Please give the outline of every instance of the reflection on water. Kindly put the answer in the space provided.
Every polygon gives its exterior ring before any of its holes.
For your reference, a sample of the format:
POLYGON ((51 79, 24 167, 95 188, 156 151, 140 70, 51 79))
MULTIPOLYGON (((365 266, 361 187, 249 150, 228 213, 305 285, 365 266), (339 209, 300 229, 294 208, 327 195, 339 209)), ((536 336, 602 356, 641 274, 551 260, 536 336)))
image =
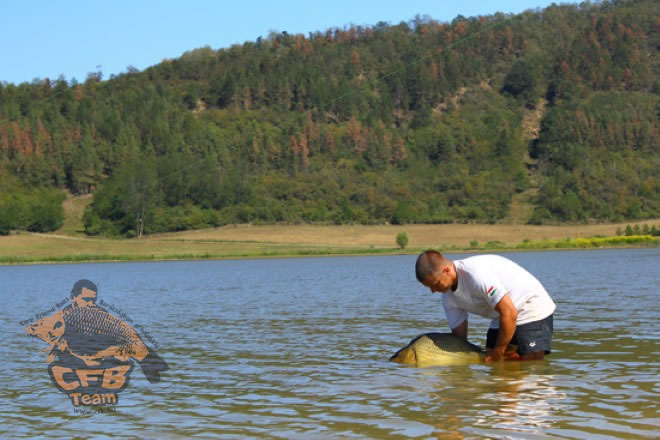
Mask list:
MULTIPOLYGON (((553 353, 542 362, 477 365, 417 369, 387 362, 388 357, 419 333, 446 330, 440 299, 417 284, 412 271, 415 256, 112 264, 0 267, 2 329, 6 342, 0 346, 2 377, 0 384, 0 438, 46 436, 187 438, 191 436, 233 438, 351 437, 498 438, 653 438, 660 429, 657 404, 660 391, 657 357, 660 336, 656 293, 660 284, 657 271, 660 249, 507 254, 539 277, 557 304, 553 353), (60 301, 79 278, 89 278, 99 286, 99 297, 135 318, 160 343, 159 353, 171 366, 160 384, 151 385, 136 368, 115 414, 76 415, 65 395, 56 391, 47 374, 43 342, 26 337, 20 322, 60 301)), ((488 320, 471 319, 470 341, 483 345, 488 320)))

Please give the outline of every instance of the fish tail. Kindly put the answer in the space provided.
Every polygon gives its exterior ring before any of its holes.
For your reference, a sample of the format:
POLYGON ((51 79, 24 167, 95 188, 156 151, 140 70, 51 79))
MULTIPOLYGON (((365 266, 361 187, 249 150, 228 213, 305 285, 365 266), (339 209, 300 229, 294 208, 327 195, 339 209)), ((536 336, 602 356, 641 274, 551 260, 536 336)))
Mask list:
POLYGON ((169 369, 168 364, 153 350, 149 349, 148 355, 141 361, 139 361, 140 366, 145 376, 150 383, 158 383, 160 380, 160 374, 165 371, 169 369))

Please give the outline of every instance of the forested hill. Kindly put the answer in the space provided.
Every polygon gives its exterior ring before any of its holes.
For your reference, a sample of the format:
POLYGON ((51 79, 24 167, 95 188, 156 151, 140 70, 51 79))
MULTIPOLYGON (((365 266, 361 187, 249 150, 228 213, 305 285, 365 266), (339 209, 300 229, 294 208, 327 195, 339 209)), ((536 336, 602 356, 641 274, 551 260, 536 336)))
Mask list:
POLYGON ((93 201, 84 216, 87 234, 134 235, 245 222, 407 223, 496 222, 510 217, 512 200, 534 204, 527 217, 531 223, 634 220, 660 216, 659 79, 660 5, 652 0, 556 6, 512 16, 457 17, 449 24, 422 17, 395 25, 349 26, 303 35, 277 33, 226 49, 197 49, 139 72, 134 69, 108 80, 94 72, 82 83, 62 79, 0 85, 0 232, 15 228, 48 230, 57 229, 62 188, 75 194, 94 193, 93 201))

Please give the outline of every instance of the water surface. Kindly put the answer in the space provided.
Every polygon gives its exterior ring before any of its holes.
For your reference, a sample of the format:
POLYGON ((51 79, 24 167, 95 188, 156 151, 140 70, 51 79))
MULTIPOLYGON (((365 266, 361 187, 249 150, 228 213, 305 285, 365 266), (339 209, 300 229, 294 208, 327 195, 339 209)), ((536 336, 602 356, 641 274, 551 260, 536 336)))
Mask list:
MULTIPOLYGON (((387 358, 419 333, 447 330, 440 299, 414 280, 414 256, 384 256, 265 260, 13 266, 0 267, 1 325, 4 342, 0 347, 0 437, 197 438, 386 438, 655 438, 660 430, 658 357, 660 333, 658 305, 660 249, 504 253, 539 277, 557 304, 552 355, 542 362, 426 368, 420 369, 388 363, 387 358), (66 298, 75 280, 88 277, 99 286, 99 298, 124 312, 150 333, 170 367, 159 384, 150 384, 137 367, 113 414, 76 415, 68 398, 56 390, 48 375, 44 342, 26 337, 22 322, 66 298)), ((469 340, 483 346, 488 320, 472 316, 469 340)))

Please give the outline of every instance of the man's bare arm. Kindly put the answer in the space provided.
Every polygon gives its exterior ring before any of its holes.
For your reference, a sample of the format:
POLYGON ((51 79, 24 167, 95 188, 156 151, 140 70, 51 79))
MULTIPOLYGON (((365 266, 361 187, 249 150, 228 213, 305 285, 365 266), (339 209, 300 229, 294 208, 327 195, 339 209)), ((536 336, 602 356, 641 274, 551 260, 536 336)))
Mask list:
POLYGON ((510 341, 511 341, 516 329, 517 317, 518 312, 512 301, 507 293, 494 308, 500 314, 499 325, 499 329, 496 343, 494 348, 487 350, 487 361, 496 361, 502 358, 510 341))

